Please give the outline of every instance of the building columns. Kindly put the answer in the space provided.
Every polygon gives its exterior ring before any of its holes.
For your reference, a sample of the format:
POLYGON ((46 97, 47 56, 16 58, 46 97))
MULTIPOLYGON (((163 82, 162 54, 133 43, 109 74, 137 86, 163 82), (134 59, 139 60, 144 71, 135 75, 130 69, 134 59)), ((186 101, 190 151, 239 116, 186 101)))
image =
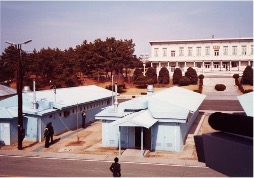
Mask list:
POLYGON ((241 61, 239 59, 238 70, 238 72, 241 66, 241 61))

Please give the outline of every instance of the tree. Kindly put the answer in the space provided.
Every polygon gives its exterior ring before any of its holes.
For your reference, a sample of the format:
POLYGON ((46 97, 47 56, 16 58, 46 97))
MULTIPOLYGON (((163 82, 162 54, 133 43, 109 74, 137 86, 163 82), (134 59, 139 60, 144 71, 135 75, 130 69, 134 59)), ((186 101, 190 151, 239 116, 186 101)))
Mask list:
POLYGON ((197 84, 198 78, 196 71, 196 70, 191 67, 189 67, 186 72, 185 75, 185 76, 189 78, 191 82, 191 84, 197 84))
POLYGON ((143 76, 142 70, 140 68, 136 68, 134 71, 133 76, 133 83, 135 83, 137 79, 141 76, 143 76))
POLYGON ((149 67, 147 70, 146 75, 147 77, 152 79, 152 83, 150 84, 156 84, 157 82, 157 78, 156 69, 152 67, 149 67))
POLYGON ((159 73, 159 74, 158 78, 159 84, 169 84, 169 80, 170 82, 169 77, 169 72, 167 68, 166 67, 162 67, 159 73))
POLYGON ((176 68, 174 71, 173 76, 173 84, 179 84, 179 81, 182 77, 182 72, 180 68, 176 68))
POLYGON ((253 86, 253 70, 251 66, 247 66, 243 72, 242 78, 241 81, 242 84, 248 84, 253 86))

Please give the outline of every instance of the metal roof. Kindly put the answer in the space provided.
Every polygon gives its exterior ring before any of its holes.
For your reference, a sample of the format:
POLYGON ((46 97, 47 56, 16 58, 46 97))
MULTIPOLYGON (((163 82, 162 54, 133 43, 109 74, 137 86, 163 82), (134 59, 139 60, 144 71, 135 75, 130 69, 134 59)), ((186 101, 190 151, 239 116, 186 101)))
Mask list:
POLYGON ((253 92, 249 92, 251 93, 248 93, 238 96, 237 97, 239 101, 247 116, 252 116, 253 118, 253 92))
POLYGON ((13 88, 8 87, 3 85, 0 85, 0 97, 3 96, 16 94, 17 92, 17 90, 13 88))
MULTIPOLYGON (((69 88, 57 89, 56 92, 56 102, 55 99, 55 95, 53 90, 48 90, 36 91, 36 100, 38 105, 38 109, 33 109, 33 92, 22 93, 23 99, 23 113, 28 114, 32 114, 40 116, 44 114, 50 113, 55 111, 58 109, 62 109, 74 106, 78 104, 83 104, 103 99, 112 97, 112 92, 109 90, 93 85, 88 86, 74 87, 69 88)), ((0 107, 2 112, 0 112, 0 118, 12 118, 17 117, 18 113, 18 96, 16 95, 9 98, 0 101, 0 107)))
POLYGON ((130 114, 123 118, 117 120, 111 123, 111 125, 116 126, 125 126, 142 127, 149 128, 157 122, 158 120, 153 118, 151 114, 148 110, 144 110, 130 114))
MULTIPOLYGON (((188 118, 189 114, 195 112, 199 107, 205 98, 207 96, 179 87, 172 87, 167 89, 161 90, 156 92, 151 95, 142 96, 119 104, 117 111, 113 111, 113 106, 106 108, 101 112, 96 115, 95 119, 114 120, 119 120, 119 118, 124 119, 125 123, 133 122, 130 118, 133 114, 141 112, 140 110, 149 112, 154 119, 159 119, 160 122, 164 120, 168 122, 177 122, 182 123, 186 122, 187 118, 188 118), (127 122, 128 118, 131 121, 127 122)), ((142 117, 136 117, 140 119, 142 117)))

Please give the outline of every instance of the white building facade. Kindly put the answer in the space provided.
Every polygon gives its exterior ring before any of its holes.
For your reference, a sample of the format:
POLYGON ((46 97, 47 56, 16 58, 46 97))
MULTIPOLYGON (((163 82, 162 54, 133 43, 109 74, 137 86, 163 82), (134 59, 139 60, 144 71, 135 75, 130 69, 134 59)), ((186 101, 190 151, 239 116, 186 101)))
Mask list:
POLYGON ((184 73, 188 67, 192 67, 196 70, 198 74, 211 73, 219 73, 219 71, 229 71, 233 73, 241 73, 247 65, 253 66, 253 38, 230 38, 218 39, 214 38, 210 39, 179 40, 159 41, 150 41, 151 49, 151 57, 148 59, 151 63, 151 67, 157 68, 158 73, 162 67, 167 67, 170 73, 173 74, 175 68, 180 68, 184 73))

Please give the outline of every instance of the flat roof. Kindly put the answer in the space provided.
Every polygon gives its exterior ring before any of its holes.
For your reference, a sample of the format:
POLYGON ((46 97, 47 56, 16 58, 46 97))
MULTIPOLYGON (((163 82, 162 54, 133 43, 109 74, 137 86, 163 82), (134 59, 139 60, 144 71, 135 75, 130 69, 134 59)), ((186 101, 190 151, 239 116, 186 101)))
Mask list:
POLYGON ((148 42, 152 45, 153 44, 158 44, 156 43, 160 44, 162 43, 171 44, 178 44, 195 43, 208 43, 225 42, 253 42, 253 37, 245 37, 243 38, 218 38, 202 39, 193 39, 177 40, 162 40, 150 41, 148 42))

